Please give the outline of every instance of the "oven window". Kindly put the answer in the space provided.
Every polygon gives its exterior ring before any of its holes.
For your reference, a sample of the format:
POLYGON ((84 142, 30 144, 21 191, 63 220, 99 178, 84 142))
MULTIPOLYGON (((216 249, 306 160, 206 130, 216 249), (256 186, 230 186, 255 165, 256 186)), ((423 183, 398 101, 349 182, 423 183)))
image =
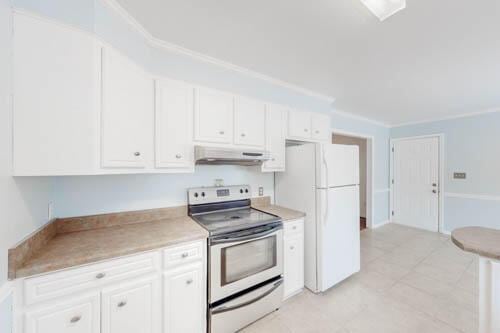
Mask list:
POLYGON ((242 279, 272 268, 276 266, 277 254, 276 235, 224 248, 221 251, 221 282, 222 286, 242 279))

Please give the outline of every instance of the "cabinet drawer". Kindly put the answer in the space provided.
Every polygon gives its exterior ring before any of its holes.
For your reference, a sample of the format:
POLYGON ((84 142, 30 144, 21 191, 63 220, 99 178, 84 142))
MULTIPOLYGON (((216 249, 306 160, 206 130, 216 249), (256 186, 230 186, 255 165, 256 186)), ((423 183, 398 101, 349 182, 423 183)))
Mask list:
POLYGON ((164 269, 173 267, 182 264, 190 262, 197 260, 201 260, 203 258, 204 242, 197 242, 184 245, 178 246, 166 249, 163 252, 163 257, 164 269))
POLYGON ((161 260, 159 251, 143 254, 100 263, 83 267, 26 279, 24 282, 25 298, 26 305, 29 305, 70 294, 100 287, 105 284, 112 283, 142 275, 160 271, 161 260))
POLYGON ((288 237, 290 235, 303 232, 304 225, 304 221, 303 219, 299 219, 299 220, 284 222, 284 237, 288 237))

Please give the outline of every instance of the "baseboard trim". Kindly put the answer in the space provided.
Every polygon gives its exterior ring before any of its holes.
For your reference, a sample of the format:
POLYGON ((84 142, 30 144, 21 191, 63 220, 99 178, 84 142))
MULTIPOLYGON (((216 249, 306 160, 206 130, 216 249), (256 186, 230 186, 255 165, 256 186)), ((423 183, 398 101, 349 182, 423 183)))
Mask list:
POLYGON ((388 224, 389 224, 393 222, 390 220, 387 220, 383 221, 380 223, 373 225, 371 229, 376 229, 388 224))

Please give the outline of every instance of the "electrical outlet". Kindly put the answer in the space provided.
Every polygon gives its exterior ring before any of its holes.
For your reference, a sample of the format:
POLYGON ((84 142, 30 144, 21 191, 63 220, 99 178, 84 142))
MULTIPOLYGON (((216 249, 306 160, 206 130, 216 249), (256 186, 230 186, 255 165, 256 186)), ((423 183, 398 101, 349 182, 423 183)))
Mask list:
POLYGON ((453 178, 456 179, 466 179, 466 173, 464 172, 456 172, 453 174, 453 178))
POLYGON ((263 196, 264 194, 264 188, 263 187, 259 187, 259 196, 263 196))

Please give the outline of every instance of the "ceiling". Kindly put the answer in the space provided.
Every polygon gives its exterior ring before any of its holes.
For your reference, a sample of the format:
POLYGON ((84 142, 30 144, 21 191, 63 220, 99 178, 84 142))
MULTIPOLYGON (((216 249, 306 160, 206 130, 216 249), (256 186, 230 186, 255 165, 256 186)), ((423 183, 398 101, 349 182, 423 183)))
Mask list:
POLYGON ((394 125, 403 123, 443 118, 500 108, 500 0, 408 0, 406 9, 382 22, 372 15, 359 0, 141 0, 119 0, 117 1, 155 37, 183 47, 281 80, 335 98, 335 109, 394 125))

